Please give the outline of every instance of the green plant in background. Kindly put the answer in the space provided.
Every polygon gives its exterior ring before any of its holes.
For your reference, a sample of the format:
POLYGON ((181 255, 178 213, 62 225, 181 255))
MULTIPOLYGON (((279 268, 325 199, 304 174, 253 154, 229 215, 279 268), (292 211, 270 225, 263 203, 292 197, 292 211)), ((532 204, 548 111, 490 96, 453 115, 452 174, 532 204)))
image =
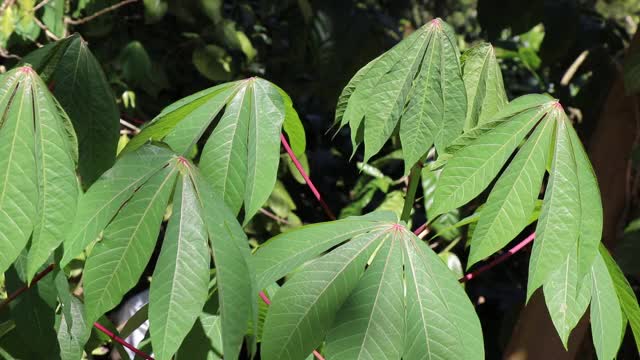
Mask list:
MULTIPOLYGON (((113 165, 117 137, 108 130, 117 123, 108 85, 95 59, 79 36, 72 36, 41 48, 23 59, 29 66, 19 67, 0 77, 0 164, 4 163, 4 183, 0 182, 0 263, 10 292, 30 283, 35 285, 0 318, 0 348, 3 356, 34 358, 43 354, 40 347, 16 349, 10 345, 15 336, 25 337, 38 316, 37 343, 58 346, 54 357, 77 360, 99 337, 91 332, 92 325, 129 348, 121 338, 148 317, 151 341, 140 355, 153 352, 156 359, 228 358, 259 356, 264 359, 345 358, 402 358, 483 359, 485 355, 481 323, 456 274, 423 239, 424 225, 411 232, 416 206, 424 206, 429 227, 452 244, 460 240, 460 227, 474 223, 467 268, 500 251, 537 218, 530 264, 527 299, 540 287, 560 339, 566 347, 569 335, 589 307, 593 341, 599 359, 614 359, 628 322, 637 340, 640 336, 640 307, 620 268, 601 245, 602 207, 597 182, 584 149, 560 103, 549 95, 529 94, 508 102, 493 46, 483 42, 460 53, 452 27, 436 18, 360 69, 344 89, 337 103, 335 122, 340 128, 349 124, 354 151, 364 144, 361 180, 353 195, 359 199, 343 211, 339 220, 293 228, 259 245, 253 255, 244 229, 264 206, 278 207, 278 195, 292 209, 278 180, 281 142, 306 182, 312 186, 298 157, 305 155, 305 131, 289 96, 272 82, 256 77, 225 83, 199 92, 169 105, 126 144, 113 165), (156 248, 160 250, 151 278, 149 302, 121 331, 105 328, 105 314, 117 306, 138 283, 156 248), (486 201, 469 217, 460 219, 460 209, 493 184, 486 201), (393 180, 379 169, 386 161, 403 160, 405 179, 393 180), (367 212, 377 192, 388 194, 377 211, 367 212), (402 151, 377 157, 390 138, 402 151), (107 138, 87 130, 95 126, 100 123, 107 138), (423 202, 415 196, 422 181, 423 202), (81 183, 74 176, 77 158, 81 183), (36 72, 50 84, 51 93, 36 72), (103 150, 94 141, 105 141, 103 150)), ((166 9, 146 7, 148 19, 160 18, 166 9)), ((247 44, 237 32, 240 49, 250 58, 247 44)), ((205 15, 221 21, 214 5, 205 15)))

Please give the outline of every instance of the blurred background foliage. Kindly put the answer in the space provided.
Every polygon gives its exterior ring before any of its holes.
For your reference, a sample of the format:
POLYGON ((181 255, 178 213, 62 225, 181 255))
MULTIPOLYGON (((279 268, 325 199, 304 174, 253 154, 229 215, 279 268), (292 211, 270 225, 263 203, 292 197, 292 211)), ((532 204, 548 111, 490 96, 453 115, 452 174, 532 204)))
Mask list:
MULTIPOLYGON (((640 88, 633 62, 625 65, 622 59, 640 20, 640 0, 225 0, 4 0, 0 6, 0 52, 3 72, 32 50, 70 34, 79 33, 102 65, 119 106, 123 122, 121 143, 173 101, 219 83, 257 75, 276 83, 289 93, 306 129, 307 155, 301 159, 333 212, 341 217, 360 214, 379 208, 401 211, 405 181, 397 136, 388 143, 382 155, 365 165, 360 151, 352 156, 349 129, 332 130, 335 105, 340 91, 358 69, 433 18, 441 17, 455 28, 461 51, 480 41, 491 41, 496 50, 509 98, 532 92, 547 92, 560 99, 585 142, 594 134, 595 125, 616 75, 624 71, 630 91, 640 88)), ((517 312, 523 301, 528 257, 520 255, 499 270, 467 285, 481 317, 497 321, 483 321, 485 334, 501 334, 486 340, 489 358, 499 355, 508 340, 517 312)), ((254 246, 289 227, 328 220, 287 157, 282 156, 280 180, 264 209, 248 226, 254 246)), ((475 204, 443 216, 430 226, 431 246, 436 247, 455 271, 461 271, 459 256, 463 258, 466 232, 453 225, 466 218, 472 232, 475 204)), ((640 225, 630 223, 621 242, 623 250, 617 252, 628 272, 639 273, 637 258, 640 253, 640 225)), ((424 171, 413 227, 424 222, 438 174, 424 171)), ((631 209, 629 220, 639 213, 631 209)))

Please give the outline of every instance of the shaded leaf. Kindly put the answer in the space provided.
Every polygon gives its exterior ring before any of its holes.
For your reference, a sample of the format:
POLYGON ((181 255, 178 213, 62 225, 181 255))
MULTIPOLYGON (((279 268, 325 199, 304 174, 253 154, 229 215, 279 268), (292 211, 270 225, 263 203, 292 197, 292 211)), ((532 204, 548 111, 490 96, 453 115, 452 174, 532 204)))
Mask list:
POLYGON ((599 359, 615 359, 620 345, 623 319, 620 301, 616 295, 616 290, 613 279, 608 270, 602 255, 598 253, 594 260, 591 272, 592 285, 591 316, 593 342, 599 359))

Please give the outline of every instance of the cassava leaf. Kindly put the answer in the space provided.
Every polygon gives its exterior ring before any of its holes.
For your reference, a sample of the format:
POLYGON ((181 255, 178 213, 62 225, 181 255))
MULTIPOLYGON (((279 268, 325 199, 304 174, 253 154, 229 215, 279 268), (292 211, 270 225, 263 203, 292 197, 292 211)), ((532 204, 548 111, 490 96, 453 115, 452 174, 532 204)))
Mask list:
POLYGON ((535 206, 535 202, 539 194, 546 166, 555 126, 555 119, 544 119, 520 150, 496 183, 480 213, 480 217, 471 242, 471 248, 467 268, 494 253, 506 245, 526 226, 535 206))
POLYGON ((517 103, 508 105, 495 117, 507 115, 508 121, 504 121, 494 128, 481 134, 466 146, 455 152, 455 156, 450 159, 443 170, 434 195, 434 204, 431 217, 438 215, 465 204, 478 195, 487 187, 503 166, 517 147, 535 125, 543 118, 553 102, 541 103, 532 98, 533 102, 517 103), (524 106, 531 104, 529 108, 524 106))
POLYGON ((380 230, 361 235, 333 251, 329 254, 316 260, 310 265, 294 275, 276 294, 270 307, 264 327, 261 355, 264 359, 297 359, 304 358, 321 343, 328 331, 337 311, 355 287, 365 269, 366 263, 378 244, 391 233, 384 230, 380 230))
POLYGON ((159 258, 154 272, 149 295, 149 319, 151 335, 155 355, 160 359, 170 359, 177 350, 185 337, 190 331, 201 312, 208 295, 209 269, 210 258, 207 244, 208 238, 197 196, 190 177, 182 175, 179 179, 173 199, 172 217, 169 221, 159 258))
POLYGON ((402 257, 401 242, 397 239, 393 239, 384 242, 370 266, 336 316, 336 320, 327 335, 326 358, 361 359, 375 358, 394 359, 400 359, 403 347, 404 327, 404 315, 402 257))
POLYGON ((563 263, 578 241, 580 217, 580 207, 577 168, 568 128, 571 126, 561 107, 555 107, 548 115, 550 120, 557 120, 556 128, 553 161, 549 180, 545 194, 543 206, 536 229, 536 234, 529 266, 529 276, 527 290, 527 299, 529 299, 535 290, 546 282, 551 273, 557 269, 558 265, 563 263))
POLYGON ((66 314, 63 314, 59 327, 57 336, 60 349, 60 355, 62 360, 76 360, 82 358, 83 350, 84 346, 88 340, 91 333, 91 325, 86 323, 84 317, 84 306, 78 299, 72 296, 70 299, 70 312, 72 319, 68 319, 66 314))
POLYGON ((620 302, 617 295, 614 282, 601 253, 597 253, 591 269, 592 291, 591 308, 591 318, 593 342, 599 359, 607 360, 616 358, 622 335, 622 329, 623 317, 620 302))
POLYGON ((94 247, 87 260, 84 273, 85 288, 85 309, 87 322, 92 323, 104 313, 117 305, 125 294, 129 290, 136 284, 150 257, 156 242, 163 216, 177 176, 177 169, 174 164, 164 168, 150 178, 131 198, 122 208, 104 231, 103 239, 94 247))
POLYGON ((494 50, 492 45, 488 43, 481 43, 470 48, 463 53, 461 58, 463 78, 467 95, 467 114, 465 122, 464 129, 467 130, 483 124, 489 121, 495 113, 502 109, 507 103, 507 99, 504 87, 501 70, 496 58, 494 50))
POLYGON ((256 271, 257 285, 259 289, 263 289, 271 283, 283 277, 301 265, 319 255, 325 251, 349 239, 361 234, 369 232, 376 228, 397 220, 396 216, 390 212, 377 212, 358 217, 351 217, 341 220, 304 226, 299 228, 279 235, 269 240, 258 249, 252 259, 256 271))
POLYGON ((90 188, 81 198, 79 202, 77 214, 64 241, 64 255, 60 263, 64 267, 76 256, 80 253, 93 241, 97 239, 100 233, 113 218, 123 205, 149 178, 166 165, 174 155, 171 151, 163 147, 153 145, 149 145, 141 148, 137 151, 125 155, 90 188))

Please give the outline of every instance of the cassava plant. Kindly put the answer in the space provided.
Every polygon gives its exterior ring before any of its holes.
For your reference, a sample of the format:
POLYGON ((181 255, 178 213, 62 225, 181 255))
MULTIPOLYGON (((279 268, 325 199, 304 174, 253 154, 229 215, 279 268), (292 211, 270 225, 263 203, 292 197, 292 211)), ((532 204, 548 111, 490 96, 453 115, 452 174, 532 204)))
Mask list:
POLYGON ((89 343, 104 342, 92 327, 112 338, 115 349, 125 356, 124 347, 146 359, 228 359, 258 357, 262 359, 484 359, 482 326, 462 283, 533 241, 526 294, 542 291, 551 318, 563 345, 588 308, 594 347, 599 359, 615 359, 628 322, 640 349, 640 306, 624 275, 602 244, 602 208, 596 176, 579 138, 559 101, 545 94, 530 94, 508 101, 500 69, 491 44, 480 43, 461 54, 451 27, 436 18, 357 71, 338 99, 335 120, 337 129, 349 126, 354 150, 365 147, 361 171, 379 182, 358 191, 364 200, 344 210, 340 219, 288 230, 252 248, 245 232, 252 219, 279 190, 280 143, 319 201, 323 201, 299 159, 305 152, 305 130, 288 95, 273 83, 257 77, 221 84, 170 104, 129 141, 112 165, 116 151, 111 130, 113 106, 102 70, 79 36, 72 36, 37 50, 0 78, 0 267, 10 296, 1 305, 0 339, 37 339, 44 347, 21 349, 23 358, 79 359, 92 352, 89 343), (425 229, 459 238, 460 227, 472 226, 467 270, 498 253, 535 221, 535 229, 525 240, 481 269, 460 278, 424 240, 425 229), (407 183, 402 210, 363 212, 373 193, 395 184, 374 166, 390 156, 381 152, 392 139, 404 164, 407 183), (108 324, 106 317, 140 281, 156 248, 158 252, 151 278, 148 303, 119 330, 108 324), (148 318, 150 342, 141 350, 123 339, 148 318), (427 224, 414 226, 418 188, 422 181, 427 224), (482 203, 470 217, 459 219, 459 209, 474 200, 482 203), (91 133, 96 120, 105 136, 91 133))

